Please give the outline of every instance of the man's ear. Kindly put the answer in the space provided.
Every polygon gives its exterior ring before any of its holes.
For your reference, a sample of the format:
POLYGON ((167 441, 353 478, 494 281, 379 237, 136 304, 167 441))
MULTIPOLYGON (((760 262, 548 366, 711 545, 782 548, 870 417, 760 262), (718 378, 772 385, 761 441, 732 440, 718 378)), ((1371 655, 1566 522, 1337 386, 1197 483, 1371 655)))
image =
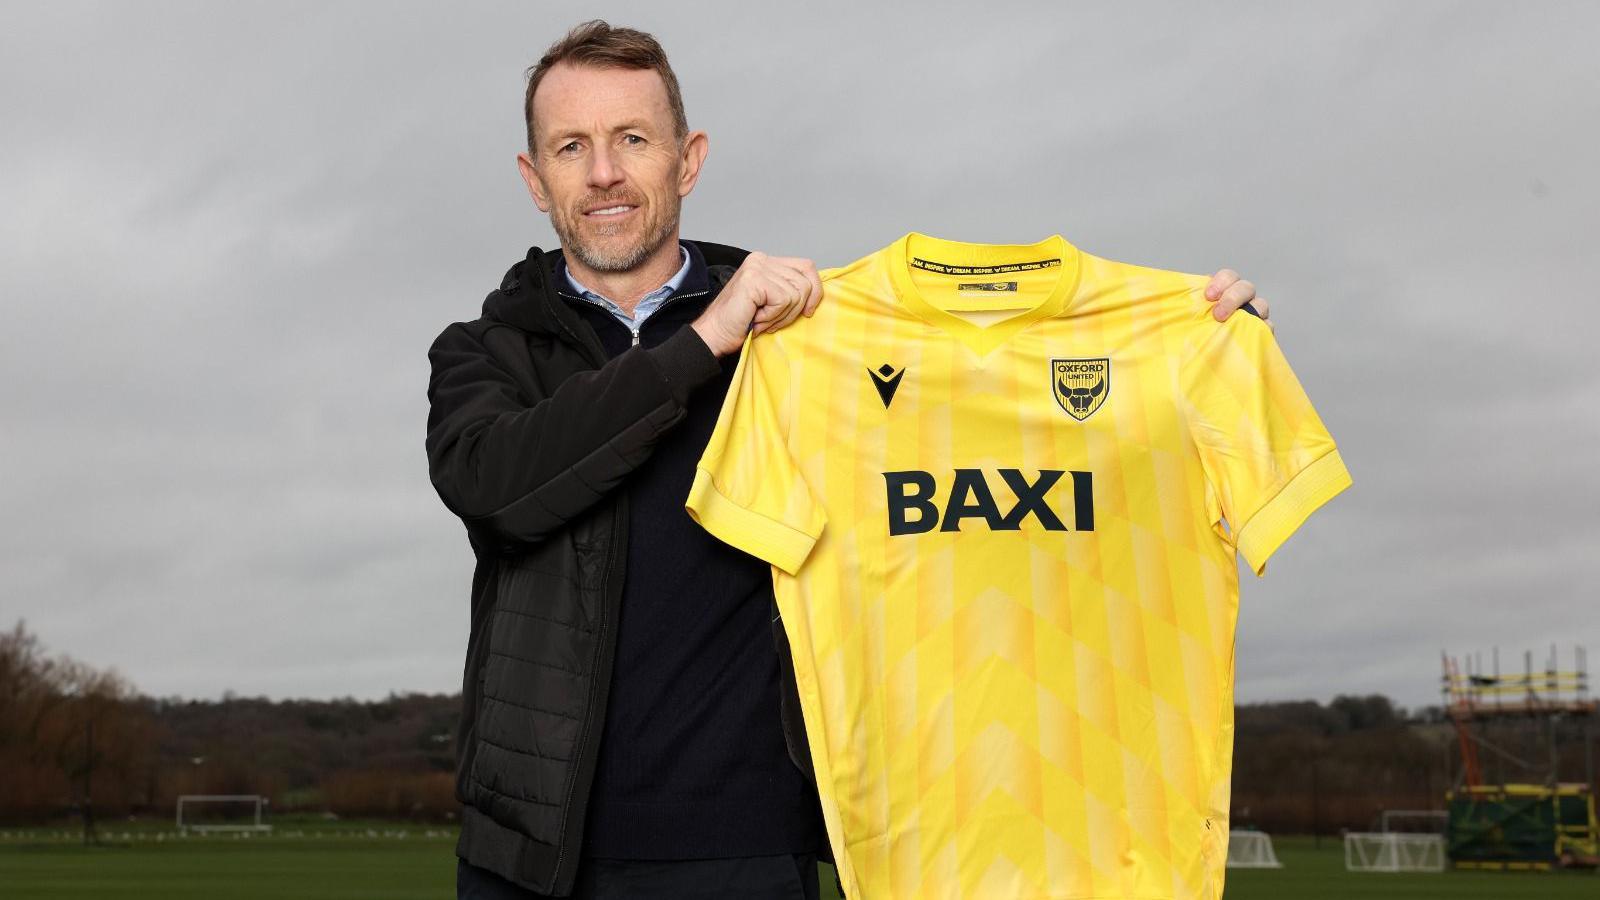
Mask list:
POLYGON ((680 197, 686 197, 693 189, 697 181, 709 148, 708 137, 704 131, 692 131, 685 138, 683 146, 678 192, 680 197))
POLYGON ((543 212, 549 212, 551 207, 548 193, 545 188, 537 168, 528 153, 520 151, 517 155, 517 162, 520 173, 535 204, 543 212))

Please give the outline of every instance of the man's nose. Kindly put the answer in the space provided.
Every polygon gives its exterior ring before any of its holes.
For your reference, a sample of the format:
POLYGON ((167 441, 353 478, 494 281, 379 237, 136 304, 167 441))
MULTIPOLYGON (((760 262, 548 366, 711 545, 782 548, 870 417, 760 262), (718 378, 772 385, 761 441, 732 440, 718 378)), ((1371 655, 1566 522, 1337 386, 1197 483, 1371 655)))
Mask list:
POLYGON ((613 187, 624 180, 625 174, 606 146, 595 147, 591 157, 588 172, 588 180, 591 187, 605 189, 613 187))

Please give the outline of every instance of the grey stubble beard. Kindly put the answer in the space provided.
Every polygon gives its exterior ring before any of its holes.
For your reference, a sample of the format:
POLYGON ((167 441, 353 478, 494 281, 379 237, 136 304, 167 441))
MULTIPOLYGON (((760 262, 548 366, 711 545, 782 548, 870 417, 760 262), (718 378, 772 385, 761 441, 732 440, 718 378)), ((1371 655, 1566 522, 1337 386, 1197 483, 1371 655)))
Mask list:
POLYGON ((551 216, 552 226, 565 249, 569 250, 586 266, 595 271, 613 273, 631 271, 644 263, 670 238, 677 228, 681 213, 681 202, 676 202, 653 231, 645 235, 637 244, 609 253, 585 242, 576 227, 568 228, 561 216, 551 216))

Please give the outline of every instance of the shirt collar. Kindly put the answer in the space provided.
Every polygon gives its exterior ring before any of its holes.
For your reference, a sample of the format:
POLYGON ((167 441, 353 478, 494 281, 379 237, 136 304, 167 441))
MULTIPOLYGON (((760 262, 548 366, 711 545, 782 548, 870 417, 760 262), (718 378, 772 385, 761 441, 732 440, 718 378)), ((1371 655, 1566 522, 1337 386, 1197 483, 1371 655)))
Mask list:
POLYGON ((626 322, 640 323, 675 294, 681 291, 691 272, 694 257, 684 242, 679 242, 681 264, 675 273, 661 286, 646 294, 637 305, 632 316, 628 316, 618 304, 582 284, 572 273, 562 255, 560 264, 563 274, 569 286, 580 298, 606 309, 615 317, 626 322))

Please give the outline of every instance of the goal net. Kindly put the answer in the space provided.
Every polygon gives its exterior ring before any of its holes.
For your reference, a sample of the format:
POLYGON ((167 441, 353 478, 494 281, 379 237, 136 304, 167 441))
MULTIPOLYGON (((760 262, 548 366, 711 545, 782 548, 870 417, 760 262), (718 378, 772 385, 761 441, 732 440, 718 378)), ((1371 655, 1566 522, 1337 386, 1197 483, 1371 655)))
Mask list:
POLYGON ((1226 866, 1230 868, 1282 868, 1281 864, 1276 857, 1270 836, 1265 832, 1250 830, 1229 830, 1226 866))
POLYGON ((260 795, 180 795, 177 801, 176 824, 180 832, 269 832, 273 827, 263 821, 267 799, 260 795))
POLYGON ((1396 872, 1442 872, 1445 868, 1445 843, 1442 835, 1393 832, 1370 833, 1346 833, 1345 838, 1345 862, 1347 871, 1396 872))

